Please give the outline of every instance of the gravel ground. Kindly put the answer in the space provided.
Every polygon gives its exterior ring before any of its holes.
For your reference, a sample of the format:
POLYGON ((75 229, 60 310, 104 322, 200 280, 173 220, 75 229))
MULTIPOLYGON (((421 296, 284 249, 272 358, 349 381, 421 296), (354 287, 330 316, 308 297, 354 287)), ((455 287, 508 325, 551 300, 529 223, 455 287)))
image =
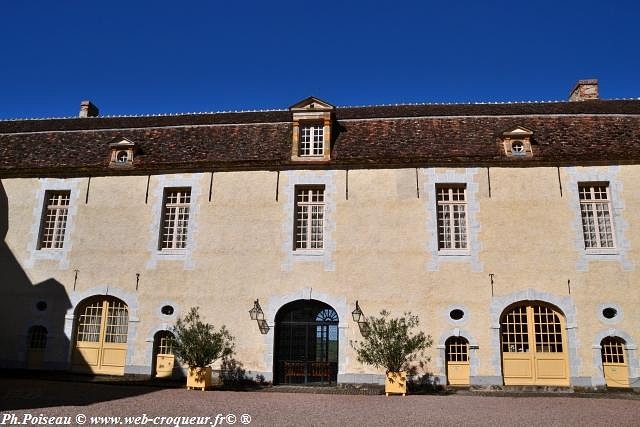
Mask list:
MULTIPOLYGON (((148 417, 147 425, 177 425, 171 420, 152 419, 157 416, 212 417, 201 425, 215 425, 218 413, 218 425, 243 425, 242 413, 250 415, 252 426, 366 426, 430 425, 439 426, 484 425, 499 426, 503 425, 556 426, 576 425, 591 426, 640 426, 640 400, 621 396, 613 398, 581 398, 560 396, 536 397, 504 397, 461 395, 435 396, 392 396, 325 395, 302 393, 201 391, 118 385, 0 378, 0 425, 10 422, 9 416, 15 415, 18 422, 25 421, 24 415, 41 416, 71 417, 71 425, 79 425, 76 417, 80 414, 87 416, 85 425, 92 425, 91 416, 121 417, 130 416, 148 417)), ((118 424, 104 419, 104 425, 118 424)), ((27 419, 27 425, 37 420, 27 419)), ((139 419, 137 425, 143 424, 144 419, 139 419)), ((124 418, 119 424, 125 425, 124 418)))

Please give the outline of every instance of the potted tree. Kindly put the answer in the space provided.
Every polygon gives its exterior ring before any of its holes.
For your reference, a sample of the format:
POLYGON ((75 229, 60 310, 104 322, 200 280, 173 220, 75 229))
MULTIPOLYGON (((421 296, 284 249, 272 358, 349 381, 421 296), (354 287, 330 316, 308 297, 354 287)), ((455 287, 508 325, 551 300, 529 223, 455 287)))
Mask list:
POLYGON ((412 362, 416 362, 419 366, 423 366, 428 360, 423 351, 432 345, 432 338, 421 331, 415 331, 419 325, 419 319, 417 315, 413 315, 409 312, 398 318, 392 318, 388 311, 382 310, 378 317, 371 317, 367 319, 366 331, 361 341, 350 342, 356 352, 358 361, 371 365, 379 369, 385 368, 385 391, 387 396, 392 393, 406 394, 406 384, 407 372, 415 368, 415 364, 412 368, 412 362))
POLYGON ((175 336, 174 349, 174 354, 180 361, 188 366, 187 387, 191 389, 198 388, 204 390, 211 386, 211 364, 217 360, 233 355, 234 349, 234 339, 224 325, 218 330, 211 324, 203 322, 200 316, 198 307, 192 307, 184 317, 178 319, 172 330, 175 336))

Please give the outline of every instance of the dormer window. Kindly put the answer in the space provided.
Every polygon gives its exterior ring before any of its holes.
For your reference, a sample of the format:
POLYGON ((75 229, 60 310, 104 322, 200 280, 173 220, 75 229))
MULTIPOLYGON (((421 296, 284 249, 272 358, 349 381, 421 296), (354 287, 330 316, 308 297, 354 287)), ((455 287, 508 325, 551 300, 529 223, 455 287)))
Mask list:
POLYGON ((531 138, 534 133, 530 130, 523 127, 516 127, 502 133, 502 143, 505 154, 510 157, 531 157, 533 154, 531 146, 531 138))
POLYGON ((291 159, 294 161, 330 161, 331 143, 332 115, 335 107, 323 101, 313 97, 309 97, 290 107, 292 114, 292 154, 291 159))
POLYGON ((116 158, 116 162, 122 164, 122 163, 126 163, 128 160, 128 155, 127 151, 123 151, 125 150, 117 152, 116 158))
POLYGON ((125 138, 117 142, 110 144, 110 148, 111 152, 110 157, 110 167, 129 167, 133 166, 133 161, 136 150, 136 144, 128 139, 125 138))
POLYGON ((305 124, 300 126, 299 150, 298 152, 299 156, 324 156, 324 123, 317 123, 315 124, 305 124))

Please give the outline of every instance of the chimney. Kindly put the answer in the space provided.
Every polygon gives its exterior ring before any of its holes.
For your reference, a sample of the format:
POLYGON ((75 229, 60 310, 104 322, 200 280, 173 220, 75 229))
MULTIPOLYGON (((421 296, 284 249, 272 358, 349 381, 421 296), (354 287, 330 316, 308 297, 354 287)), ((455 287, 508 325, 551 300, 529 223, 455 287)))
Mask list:
POLYGON ((585 80, 579 80, 575 85, 570 94, 569 99, 570 102, 576 101, 597 100, 599 99, 598 86, 598 79, 587 79, 585 80))
POLYGON ((99 111, 97 107, 89 101, 85 100, 81 102, 79 117, 81 118, 94 117, 98 117, 99 113, 99 111))

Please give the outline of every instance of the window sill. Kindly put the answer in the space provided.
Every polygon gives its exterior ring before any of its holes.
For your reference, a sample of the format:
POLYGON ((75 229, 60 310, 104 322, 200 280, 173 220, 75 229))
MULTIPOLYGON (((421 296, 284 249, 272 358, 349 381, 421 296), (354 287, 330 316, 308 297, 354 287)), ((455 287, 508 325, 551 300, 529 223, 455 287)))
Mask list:
POLYGON ((324 255, 324 250, 310 250, 299 249, 292 251, 292 255, 295 257, 307 256, 312 257, 319 257, 324 255))
POLYGON ((438 256, 469 256, 471 255, 470 251, 466 250, 439 250, 438 252, 438 256))
POLYGON ((614 248, 591 248, 589 249, 585 249, 585 253, 587 256, 592 255, 610 255, 612 256, 619 255, 619 253, 618 249, 614 248))
POLYGON ((291 159, 292 161, 296 162, 319 163, 328 162, 331 160, 329 156, 319 155, 321 156, 292 156, 291 159))
POLYGON ((188 253, 186 249, 161 249, 163 250, 158 250, 157 253, 160 256, 184 256, 188 253))

